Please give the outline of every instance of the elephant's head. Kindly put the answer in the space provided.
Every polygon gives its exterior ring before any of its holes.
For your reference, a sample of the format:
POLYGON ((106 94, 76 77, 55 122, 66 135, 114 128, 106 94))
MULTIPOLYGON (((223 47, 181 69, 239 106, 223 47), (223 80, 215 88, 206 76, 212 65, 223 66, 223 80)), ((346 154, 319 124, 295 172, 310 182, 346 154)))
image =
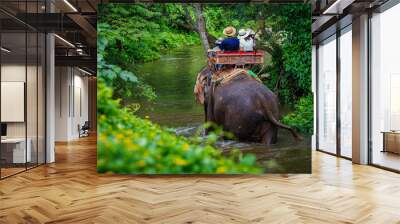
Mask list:
POLYGON ((205 94, 207 90, 208 86, 207 79, 210 72, 211 72, 209 68, 207 67, 205 67, 198 73, 195 86, 194 87, 194 92, 196 100, 199 103, 204 104, 205 98, 205 94))

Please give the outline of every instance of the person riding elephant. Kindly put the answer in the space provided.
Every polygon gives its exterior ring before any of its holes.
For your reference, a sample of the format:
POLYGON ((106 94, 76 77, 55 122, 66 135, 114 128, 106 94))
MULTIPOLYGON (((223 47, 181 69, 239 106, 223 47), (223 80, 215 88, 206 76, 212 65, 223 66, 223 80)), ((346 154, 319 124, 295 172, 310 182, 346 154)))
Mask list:
POLYGON ((303 138, 292 128, 279 122, 279 104, 277 96, 263 84, 250 76, 244 71, 225 82, 220 80, 219 84, 211 80, 211 70, 206 67, 198 74, 194 90, 195 97, 198 102, 204 105, 206 121, 212 122, 223 127, 224 130, 233 134, 238 140, 248 142, 260 142, 269 145, 277 142, 277 138, 278 128, 288 129, 297 141, 303 138))
POLYGON ((223 30, 223 33, 226 37, 222 42, 220 46, 220 49, 223 51, 238 51, 240 46, 240 43, 238 38, 236 38, 236 29, 230 25, 223 30))
POLYGON ((238 37, 240 41, 240 50, 242 51, 249 52, 254 51, 255 44, 254 35, 253 36, 254 31, 251 29, 246 29, 248 30, 242 29, 240 29, 238 33, 238 37))

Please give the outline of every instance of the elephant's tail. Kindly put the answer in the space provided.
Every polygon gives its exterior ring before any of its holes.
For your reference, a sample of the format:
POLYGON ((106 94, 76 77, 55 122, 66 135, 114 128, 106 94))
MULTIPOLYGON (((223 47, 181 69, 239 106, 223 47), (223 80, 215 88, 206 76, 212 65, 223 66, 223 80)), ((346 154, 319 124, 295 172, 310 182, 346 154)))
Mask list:
POLYGON ((295 139, 295 140, 300 141, 302 141, 304 138, 300 135, 291 127, 287 125, 283 124, 277 120, 270 109, 263 102, 263 107, 265 115, 266 114, 269 121, 278 127, 288 130, 289 130, 295 139))

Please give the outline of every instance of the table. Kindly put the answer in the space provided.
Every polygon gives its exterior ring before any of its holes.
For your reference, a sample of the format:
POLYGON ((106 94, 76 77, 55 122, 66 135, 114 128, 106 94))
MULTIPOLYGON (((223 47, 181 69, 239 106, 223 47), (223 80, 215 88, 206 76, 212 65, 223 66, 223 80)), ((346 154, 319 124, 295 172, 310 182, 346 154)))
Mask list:
POLYGON ((380 133, 383 133, 383 148, 382 152, 390 152, 398 154, 400 154, 400 131, 385 131, 380 133))
POLYGON ((31 162, 31 148, 32 142, 30 138, 24 139, 26 138, 4 138, 6 139, 1 139, 1 150, 2 158, 6 160, 6 163, 12 163, 17 164, 22 163, 31 162), (26 154, 25 151, 25 145, 26 141, 28 143, 26 149, 27 147, 26 154))

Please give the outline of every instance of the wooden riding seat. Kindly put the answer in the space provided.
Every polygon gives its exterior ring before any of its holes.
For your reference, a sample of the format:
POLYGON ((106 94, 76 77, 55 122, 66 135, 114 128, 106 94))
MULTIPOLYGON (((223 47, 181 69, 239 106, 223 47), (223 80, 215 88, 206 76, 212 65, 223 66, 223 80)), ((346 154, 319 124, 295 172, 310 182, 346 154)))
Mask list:
POLYGON ((211 63, 215 64, 234 65, 256 64, 263 64, 264 62, 264 51, 257 50, 257 51, 246 52, 244 51, 213 51, 209 52, 208 59, 211 63))

